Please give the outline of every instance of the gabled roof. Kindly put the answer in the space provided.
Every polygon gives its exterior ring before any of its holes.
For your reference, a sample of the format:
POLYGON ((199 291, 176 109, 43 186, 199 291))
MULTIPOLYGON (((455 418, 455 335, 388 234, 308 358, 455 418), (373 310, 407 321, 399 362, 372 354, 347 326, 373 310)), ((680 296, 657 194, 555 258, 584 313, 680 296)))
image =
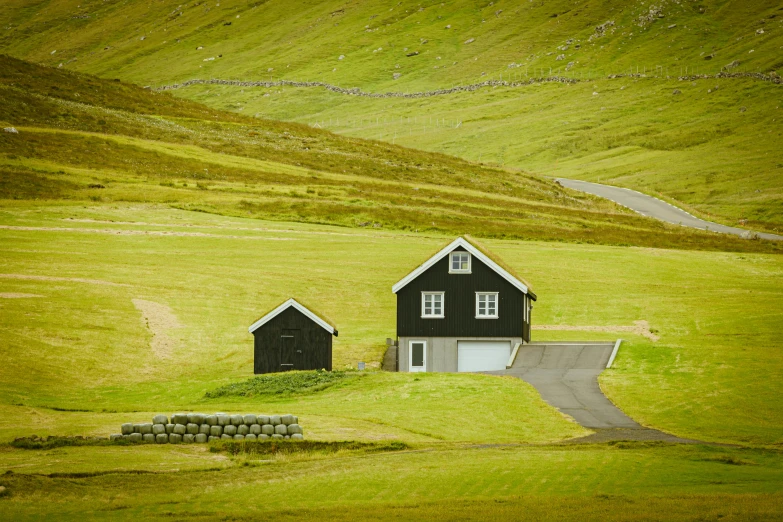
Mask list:
POLYGON ((524 293, 529 295, 534 301, 537 299, 536 295, 530 290, 529 286, 510 273, 478 248, 463 237, 459 237, 442 249, 428 260, 395 284, 392 288, 393 293, 397 293, 408 284, 447 255, 459 247, 463 248, 517 288, 524 293))
POLYGON ((248 329, 249 333, 252 333, 259 328, 287 309, 293 307, 334 336, 339 335, 333 324, 318 315, 294 299, 290 298, 268 313, 251 325, 248 329))

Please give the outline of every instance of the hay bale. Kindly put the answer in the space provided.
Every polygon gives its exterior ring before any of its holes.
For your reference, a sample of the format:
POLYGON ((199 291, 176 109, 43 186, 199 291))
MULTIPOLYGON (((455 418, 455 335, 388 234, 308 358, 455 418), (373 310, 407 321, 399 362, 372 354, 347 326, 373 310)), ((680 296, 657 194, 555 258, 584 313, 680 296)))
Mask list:
POLYGON ((261 434, 257 436, 258 441, 259 440, 265 440, 269 439, 269 435, 265 434, 261 434))
POLYGON ((259 425, 270 424, 270 417, 266 415, 257 415, 257 422, 259 425))
POLYGON ((293 424, 294 424, 294 416, 290 414, 286 414, 286 415, 281 416, 281 423, 286 425, 287 426, 293 424))
POLYGON ((291 440, 303 440, 303 435, 300 433, 296 433, 291 435, 291 440))
POLYGON ((131 434, 130 433, 129 438, 130 442, 141 442, 143 439, 142 433, 135 432, 131 434))
POLYGON ((183 413, 176 413, 178 414, 173 414, 171 419, 171 423, 176 424, 180 424, 184 425, 188 423, 188 418, 187 414, 183 413))
POLYGON ((168 443, 169 435, 165 434, 159 434, 155 436, 155 442, 158 444, 164 444, 168 443))
POLYGON ((231 423, 232 425, 237 426, 241 425, 244 423, 244 419, 242 415, 231 415, 230 417, 231 423))
POLYGON ((169 435, 169 443, 174 444, 178 444, 182 442, 182 435, 177 433, 172 433, 174 434, 169 435))
POLYGON ((207 424, 201 424, 199 427, 199 433, 202 434, 209 435, 211 426, 207 424))
POLYGON ((210 426, 218 425, 218 419, 217 415, 207 415, 205 419, 205 423, 210 426))
POLYGON ((207 435, 203 433, 198 433, 194 438, 195 442, 198 443, 205 443, 209 440, 207 435))
POLYGON ((205 414, 199 413, 191 413, 187 415, 188 419, 188 423, 193 423, 199 425, 203 423, 206 416, 205 414))
POLYGON ((220 437, 218 436, 209 436, 208 438, 208 442, 210 442, 220 440, 220 437))
POLYGON ((270 424, 274 425, 275 426, 281 424, 281 417, 278 415, 272 415, 274 416, 270 416, 270 424))
POLYGON ((186 425, 177 423, 174 426, 173 434, 182 435, 184 435, 187 431, 186 425))
POLYGON ((280 440, 284 439, 284 436, 279 434, 274 434, 270 437, 273 439, 280 439, 280 440))
POLYGON ((148 444, 155 443, 156 439, 156 435, 152 434, 145 434, 141 437, 143 437, 143 442, 148 444))
POLYGON ((244 424, 237 427, 237 433, 243 435, 247 435, 249 432, 249 426, 248 426, 244 424))
POLYGON ((182 439, 183 443, 193 443, 195 440, 195 435, 189 433, 184 435, 183 434, 182 439))
POLYGON ((174 430, 175 424, 170 423, 165 425, 166 430, 166 434, 170 434, 174 432, 174 430))
POLYGON ((245 435, 245 440, 253 441, 257 440, 257 439, 256 435, 251 433, 252 434, 249 434, 245 435))
POLYGON ((132 423, 125 423, 121 425, 121 433, 124 435, 129 435, 134 432, 132 423))
POLYGON ((123 440, 129 440, 129 435, 123 435, 122 438, 123 436, 123 440))
POLYGON ((233 437, 234 440, 244 440, 245 438, 245 436, 241 434, 235 434, 233 437))
POLYGON ((220 436, 221 440, 233 440, 233 437, 230 435, 224 434, 220 436))
POLYGON ((253 424, 249 426, 249 433, 254 435, 258 435, 261 434, 261 425, 257 424, 253 424))
POLYGON ((194 435, 199 433, 199 424, 193 423, 188 423, 186 426, 186 430, 187 434, 191 434, 194 435))
POLYGON ((225 426, 231 424, 229 416, 224 414, 219 414, 218 416, 217 414, 218 420, 218 425, 223 426, 225 426))
POLYGON ((163 425, 168 424, 168 418, 166 415, 158 414, 160 415, 155 415, 153 418, 153 424, 161 424, 163 425))
POLYGON ((298 416, 295 416, 294 414, 293 419, 293 423, 291 424, 298 424, 298 416))
POLYGON ((274 427, 275 431, 275 434, 284 435, 288 434, 287 430, 287 426, 283 424, 279 424, 274 427))
POLYGON ((290 439, 290 435, 286 435, 285 434, 284 439, 290 439))
POLYGON ((123 436, 120 432, 120 434, 112 434, 110 435, 110 439, 111 441, 122 440, 123 438, 123 436))
POLYGON ((219 426, 215 425, 217 426, 210 426, 210 433, 209 431, 210 436, 215 437, 219 437, 221 436, 223 432, 223 426, 219 426))
POLYGON ((297 424, 292 424, 287 427, 287 430, 288 434, 302 434, 303 432, 302 427, 297 424))
POLYGON ((265 424, 261 426, 261 433, 266 435, 270 435, 274 434, 274 426, 270 424, 265 424))
POLYGON ((248 415, 244 415, 243 420, 244 418, 244 424, 249 426, 257 423, 257 416, 252 414, 246 414, 248 415))
POLYGON ((165 434, 166 432, 166 426, 163 424, 153 424, 152 430, 152 434, 156 435, 161 434, 165 434))
POLYGON ((140 423, 134 423, 133 426, 133 433, 141 433, 141 428, 142 424, 140 423))
POLYGON ((140 429, 140 433, 143 434, 151 434, 152 432, 152 426, 154 426, 150 423, 145 423, 141 425, 140 429))
POLYGON ((232 436, 236 434, 237 432, 237 426, 232 425, 228 425, 223 428, 223 430, 224 434, 232 436))

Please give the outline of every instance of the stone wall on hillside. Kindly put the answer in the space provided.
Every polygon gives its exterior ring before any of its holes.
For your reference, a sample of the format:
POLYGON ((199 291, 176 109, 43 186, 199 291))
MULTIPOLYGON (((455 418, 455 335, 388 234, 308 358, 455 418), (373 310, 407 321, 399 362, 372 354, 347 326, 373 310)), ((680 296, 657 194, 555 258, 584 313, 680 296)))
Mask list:
POLYGON ((121 432, 110 436, 111 440, 127 440, 131 442, 164 444, 191 443, 204 443, 215 440, 253 440, 280 439, 303 440, 303 431, 298 422, 298 417, 290 414, 282 415, 229 414, 221 413, 210 414, 196 413, 176 413, 169 418, 165 415, 155 415, 151 423, 126 423, 121 425, 121 432))

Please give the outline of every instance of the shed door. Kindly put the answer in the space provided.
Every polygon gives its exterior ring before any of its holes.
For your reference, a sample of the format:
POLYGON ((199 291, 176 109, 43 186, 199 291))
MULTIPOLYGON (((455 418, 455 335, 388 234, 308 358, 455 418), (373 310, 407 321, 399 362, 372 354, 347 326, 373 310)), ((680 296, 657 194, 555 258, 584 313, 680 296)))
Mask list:
POLYGON ((288 370, 299 369, 297 363, 301 358, 301 348, 297 353, 297 342, 300 336, 300 330, 287 329, 283 329, 281 333, 280 346, 280 354, 281 370, 288 370))
POLYGON ((511 345, 510 341, 458 341, 458 372, 473 372, 486 371, 505 370, 511 351, 511 345))

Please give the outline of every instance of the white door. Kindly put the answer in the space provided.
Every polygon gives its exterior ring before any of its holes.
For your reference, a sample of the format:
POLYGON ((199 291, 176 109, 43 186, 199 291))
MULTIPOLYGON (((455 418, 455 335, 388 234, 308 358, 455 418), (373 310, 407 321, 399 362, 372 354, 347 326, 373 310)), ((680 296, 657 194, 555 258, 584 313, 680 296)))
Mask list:
POLYGON ((426 372, 426 341, 420 340, 411 340, 409 343, 409 372, 426 372))
POLYGON ((510 341, 458 341, 458 372, 473 372, 486 371, 505 370, 511 351, 511 345, 510 341))

